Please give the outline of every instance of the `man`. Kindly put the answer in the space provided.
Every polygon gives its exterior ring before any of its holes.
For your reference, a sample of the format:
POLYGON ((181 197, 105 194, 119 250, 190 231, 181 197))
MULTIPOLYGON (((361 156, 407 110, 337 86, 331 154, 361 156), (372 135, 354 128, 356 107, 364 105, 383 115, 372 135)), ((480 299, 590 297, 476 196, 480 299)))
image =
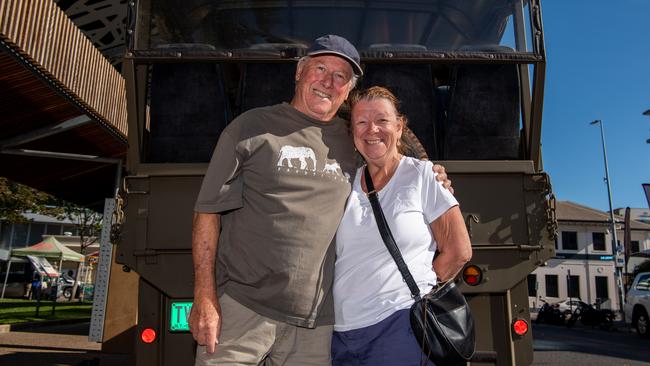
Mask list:
POLYGON ((196 359, 197 365, 318 365, 329 365, 333 315, 331 290, 334 261, 334 238, 351 186, 351 179, 356 167, 354 148, 345 121, 335 115, 362 73, 358 51, 346 40, 332 34, 317 39, 297 65, 295 95, 290 103, 250 110, 236 118, 222 133, 207 172, 196 204, 193 234, 193 255, 195 275, 194 302, 189 321, 191 330, 198 344, 196 359))

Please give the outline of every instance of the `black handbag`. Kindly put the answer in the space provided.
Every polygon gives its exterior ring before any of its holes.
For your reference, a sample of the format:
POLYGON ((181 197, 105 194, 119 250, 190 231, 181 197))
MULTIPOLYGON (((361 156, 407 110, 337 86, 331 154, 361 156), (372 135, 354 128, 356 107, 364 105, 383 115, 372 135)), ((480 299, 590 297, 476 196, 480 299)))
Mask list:
POLYGON ((409 288, 412 296, 415 301, 410 310, 410 316, 411 328, 421 347, 424 355, 437 365, 462 365, 471 359, 475 351, 475 332, 474 321, 468 304, 464 296, 452 281, 437 285, 427 294, 421 297, 419 289, 408 268, 395 242, 382 210, 368 170, 367 165, 364 172, 368 196, 382 238, 387 248, 409 288))

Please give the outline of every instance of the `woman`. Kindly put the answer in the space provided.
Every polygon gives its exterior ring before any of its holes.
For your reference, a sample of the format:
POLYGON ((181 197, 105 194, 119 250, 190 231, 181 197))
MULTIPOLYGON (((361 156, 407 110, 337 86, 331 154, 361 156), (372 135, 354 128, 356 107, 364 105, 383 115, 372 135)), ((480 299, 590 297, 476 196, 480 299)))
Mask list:
MULTIPOLYGON (((356 148, 365 160, 389 226, 404 258, 422 293, 428 293, 435 283, 452 279, 471 257, 471 244, 456 200, 435 178, 431 162, 403 156, 400 152, 400 139, 407 119, 398 112, 398 102, 395 96, 385 88, 373 87, 350 96, 351 114, 351 128, 356 148)), ((382 240, 368 199, 362 167, 357 172, 343 218, 337 232, 337 257, 335 269, 334 292, 336 322, 332 343, 333 365, 419 365, 424 358, 410 327, 409 309, 413 303, 409 290, 382 240)))

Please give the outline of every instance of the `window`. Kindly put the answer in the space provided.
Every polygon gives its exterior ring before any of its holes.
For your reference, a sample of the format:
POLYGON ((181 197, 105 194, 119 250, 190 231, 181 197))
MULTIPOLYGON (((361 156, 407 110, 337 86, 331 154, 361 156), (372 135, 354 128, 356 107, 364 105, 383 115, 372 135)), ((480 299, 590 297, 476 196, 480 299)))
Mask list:
POLYGON ((41 242, 43 238, 42 237, 45 230, 45 224, 37 223, 31 223, 30 225, 29 238, 28 244, 31 245, 36 244, 41 242))
POLYGON ((578 249, 577 244, 577 232, 569 231, 563 231, 562 234, 562 246, 564 250, 576 250, 578 249))
POLYGON ((28 225, 26 224, 14 224, 14 231, 12 241, 12 248, 20 248, 25 247, 27 243, 28 225))
MULTIPOLYGON (((0 248, 8 250, 10 249, 11 230, 11 226, 5 222, 0 227, 0 248)), ((1 278, 0 278, 1 281, 3 279, 1 278)))
POLYGON ((49 235, 61 235, 61 225, 57 224, 47 224, 46 230, 46 234, 49 235))
POLYGON ((599 232, 594 232, 592 233, 593 245, 593 250, 601 251, 605 251, 606 250, 605 237, 605 233, 599 232))
POLYGON ((635 287, 636 290, 646 291, 650 291, 650 275, 643 275, 639 280, 636 286, 635 287))
POLYGON ((636 253, 640 252, 640 250, 639 241, 631 241, 630 244, 630 252, 632 253, 636 253))
POLYGON ((531 296, 536 297, 537 295, 537 278, 536 274, 530 274, 527 276, 528 284, 528 295, 531 296))
POLYGON ((599 299, 608 299, 609 297, 608 284, 608 277, 604 276, 595 276, 596 292, 596 297, 599 299))
POLYGON ((573 298, 580 298, 580 277, 575 275, 569 275, 571 276, 567 276, 567 291, 568 297, 573 298))
POLYGON ((546 296, 549 297, 558 297, 558 276, 556 275, 545 275, 546 292, 546 296))

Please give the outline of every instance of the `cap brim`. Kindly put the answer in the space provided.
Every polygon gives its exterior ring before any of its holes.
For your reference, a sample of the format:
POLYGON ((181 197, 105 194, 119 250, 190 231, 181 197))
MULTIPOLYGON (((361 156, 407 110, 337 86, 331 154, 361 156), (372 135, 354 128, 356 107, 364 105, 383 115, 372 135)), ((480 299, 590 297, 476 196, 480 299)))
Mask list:
POLYGON ((361 76, 363 75, 363 71, 360 66, 355 60, 344 54, 339 52, 328 50, 318 50, 320 51, 315 51, 308 53, 308 56, 312 56, 330 54, 335 55, 341 57, 345 59, 352 65, 354 72, 356 76, 361 76))

